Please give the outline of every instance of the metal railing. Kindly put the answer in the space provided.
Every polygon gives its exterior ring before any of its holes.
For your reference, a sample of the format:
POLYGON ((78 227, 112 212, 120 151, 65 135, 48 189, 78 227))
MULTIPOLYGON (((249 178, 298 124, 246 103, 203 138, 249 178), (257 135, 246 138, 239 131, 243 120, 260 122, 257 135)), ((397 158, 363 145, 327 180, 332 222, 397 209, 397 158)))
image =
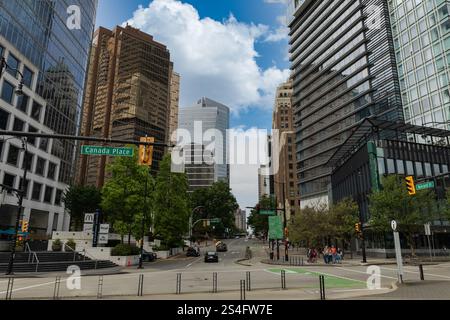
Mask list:
POLYGON ((36 260, 36 266, 35 270, 36 274, 38 272, 38 268, 40 263, 39 259, 36 253, 37 252, 32 252, 32 259, 31 263, 33 264, 36 260))

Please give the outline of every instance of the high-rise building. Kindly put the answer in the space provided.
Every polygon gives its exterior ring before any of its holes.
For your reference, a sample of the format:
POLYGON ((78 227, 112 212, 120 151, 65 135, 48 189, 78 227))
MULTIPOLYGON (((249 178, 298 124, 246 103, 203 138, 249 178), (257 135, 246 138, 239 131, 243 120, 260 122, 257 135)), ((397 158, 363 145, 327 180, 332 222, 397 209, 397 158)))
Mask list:
POLYGON ((274 174, 274 183, 275 195, 277 202, 278 208, 286 208, 287 216, 287 220, 290 221, 290 216, 299 211, 300 205, 300 201, 297 176, 295 150, 295 143, 294 120, 292 104, 292 95, 293 91, 292 84, 292 79, 291 79, 279 86, 276 92, 272 128, 278 131, 279 143, 279 148, 278 157, 278 169, 274 174))
POLYGON ((235 225, 237 229, 245 231, 247 230, 247 218, 246 211, 239 208, 235 212, 235 225))
POLYGON ((169 141, 172 143, 176 143, 176 135, 175 131, 178 129, 179 109, 180 85, 180 75, 175 72, 171 72, 170 101, 170 109, 169 132, 169 141))
POLYGON ((450 128, 447 122, 450 118, 450 93, 449 88, 450 66, 450 1, 389 1, 395 51, 398 65, 398 69, 405 119, 407 123, 441 128, 446 129, 450 128))
POLYGON ((328 203, 330 191, 330 179, 331 169, 327 164, 330 158, 351 134, 352 130, 368 116, 377 115, 388 120, 403 121, 402 105, 387 0, 325 0, 321 1, 303 0, 292 0, 289 6, 290 48, 293 77, 293 103, 295 111, 295 123, 299 185, 302 207, 315 205, 321 202, 328 203))
MULTIPOLYGON (((155 137, 155 142, 164 143, 169 143, 169 123, 170 119, 172 64, 170 60, 170 54, 166 46, 155 41, 152 36, 130 26, 122 27, 117 26, 113 31, 101 27, 95 32, 88 73, 87 86, 84 102, 82 126, 82 134, 86 136, 130 140, 137 140, 141 137, 155 137)), ((81 156, 78 178, 80 184, 93 185, 101 188, 107 178, 106 165, 112 158, 81 156)), ((166 151, 164 147, 154 147, 152 171, 157 171, 161 160, 166 151)))
MULTIPOLYGON (((229 184, 230 180, 230 171, 227 159, 228 155, 228 134, 230 114, 229 107, 208 98, 201 98, 195 106, 187 108, 181 108, 179 111, 179 124, 180 134, 184 132, 189 134, 190 142, 183 147, 184 151, 189 154, 194 149, 196 154, 195 163, 185 163, 186 170, 191 188, 196 186, 201 187, 208 186, 215 182, 223 181, 229 184), (211 174, 210 169, 211 165, 214 169, 214 178, 211 182, 211 174), (196 182, 193 180, 200 180, 196 182)), ((178 135, 179 140, 181 135, 178 135)))
MULTIPOLYGON (((0 2, 0 55, 5 58, 8 66, 0 77, 0 129, 15 131, 38 132, 49 134, 76 135, 79 131, 79 124, 87 66, 94 27, 98 0, 74 0, 69 4, 80 9, 80 26, 70 23, 73 19, 68 6, 53 0, 9 0, 0 2), (18 69, 23 75, 24 88, 22 97, 15 92, 21 78, 20 74, 12 69, 18 69)), ((61 200, 63 192, 73 180, 75 168, 75 141, 38 138, 32 139, 28 138, 26 146, 28 175, 25 184, 25 195, 22 218, 29 221, 29 226, 34 239, 45 237, 55 230, 68 230, 71 218, 65 211, 61 200)), ((26 163, 21 141, 18 138, 0 142, 0 183, 10 188, 21 189, 23 172, 26 163)), ((0 231, 14 228, 17 210, 17 197, 6 189, 0 198, 0 231)))

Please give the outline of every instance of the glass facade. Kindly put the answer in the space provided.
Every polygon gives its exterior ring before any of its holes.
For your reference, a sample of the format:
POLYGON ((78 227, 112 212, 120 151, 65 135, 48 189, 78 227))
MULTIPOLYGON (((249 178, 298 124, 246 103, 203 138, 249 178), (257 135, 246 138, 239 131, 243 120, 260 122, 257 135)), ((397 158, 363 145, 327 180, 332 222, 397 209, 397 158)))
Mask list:
MULTIPOLYGON (((74 135, 78 133, 86 70, 95 22, 97 6, 97 0, 0 0, 0 34, 41 71, 35 75, 25 68, 25 84, 30 87, 37 76, 36 93, 46 100, 44 120, 46 126, 59 134, 74 135), (71 5, 77 5, 80 9, 81 20, 80 29, 69 28, 67 23, 71 15, 66 12, 71 5)), ((61 158, 62 162, 59 180, 63 182, 70 183, 74 168, 74 142, 64 141, 63 146, 64 152, 57 155, 57 150, 52 150, 52 154, 61 158)), ((37 117, 38 113, 37 107, 33 105, 33 115, 37 117)), ((4 98, 8 99, 8 92, 5 91, 4 98)), ((9 64, 14 57, 7 60, 9 64)))
POLYGON ((372 115, 384 116, 387 120, 399 120, 403 118, 402 113, 400 91, 394 53, 392 49, 392 38, 386 0, 350 0, 334 1, 306 1, 297 7, 296 15, 290 24, 291 32, 290 50, 294 82, 294 102, 298 169, 301 200, 327 196, 330 182, 331 169, 326 164, 339 146, 343 144, 350 135, 353 128, 365 118, 372 115), (377 25, 373 26, 374 14, 377 14, 377 25))
POLYGON ((450 63, 450 1, 446 0, 391 0, 389 2, 395 50, 397 59, 405 118, 409 124, 432 126, 439 128, 450 128, 448 124, 442 124, 450 119, 450 95, 449 91, 450 63))

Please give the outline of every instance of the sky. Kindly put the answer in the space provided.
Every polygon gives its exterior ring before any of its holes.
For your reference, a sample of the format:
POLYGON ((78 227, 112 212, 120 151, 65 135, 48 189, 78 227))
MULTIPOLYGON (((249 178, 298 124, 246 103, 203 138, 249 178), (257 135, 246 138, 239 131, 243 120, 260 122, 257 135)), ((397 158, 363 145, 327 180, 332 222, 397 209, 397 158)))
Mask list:
MULTIPOLYGON (((231 107, 231 128, 240 130, 271 129, 275 88, 289 77, 288 44, 288 31, 285 25, 286 15, 286 0, 130 0, 123 1, 108 0, 99 0, 97 26, 112 28, 117 25, 128 24, 152 35, 154 39, 166 45, 170 51, 175 70, 181 74, 180 107, 190 107, 201 97, 206 96, 231 107)), ((231 187, 241 207, 253 206, 258 202, 257 166, 243 165, 233 165, 231 169, 231 187)))

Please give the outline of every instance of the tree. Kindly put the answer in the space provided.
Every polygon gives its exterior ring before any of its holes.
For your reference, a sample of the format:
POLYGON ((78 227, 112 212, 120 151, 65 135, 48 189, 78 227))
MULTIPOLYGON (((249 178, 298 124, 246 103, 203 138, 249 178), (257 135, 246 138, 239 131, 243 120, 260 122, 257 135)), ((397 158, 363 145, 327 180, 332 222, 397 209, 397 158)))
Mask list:
POLYGON ((356 234, 355 225, 360 222, 359 213, 359 208, 357 203, 350 198, 347 198, 332 206, 329 210, 328 217, 329 221, 329 225, 332 229, 333 236, 336 240, 340 240, 344 243, 349 243, 356 234))
MULTIPOLYGON (((250 214, 248 221, 248 225, 253 229, 255 233, 261 234, 266 238, 268 237, 269 225, 268 220, 269 220, 267 215, 258 214, 257 210, 253 209, 250 214)), ((254 207, 259 207, 260 210, 276 210, 276 206, 275 199, 264 194, 259 203, 254 207)))
POLYGON ((207 188, 198 189, 191 194, 191 208, 195 208, 199 206, 203 206, 203 210, 199 211, 194 214, 194 220, 203 219, 208 219, 217 218, 221 219, 221 222, 210 227, 210 232, 212 227, 216 228, 211 232, 219 236, 224 234, 226 229, 235 229, 234 216, 235 211, 239 208, 239 206, 228 184, 222 181, 220 181, 207 188))
POLYGON ((411 249, 412 255, 415 256, 415 250, 414 235, 422 230, 424 224, 435 219, 436 213, 436 204, 435 197, 430 191, 417 191, 416 195, 409 196, 406 185, 398 176, 392 175, 382 179, 382 189, 372 193, 369 197, 369 208, 371 215, 369 223, 371 228, 377 231, 384 232, 390 232, 391 228, 390 224, 392 220, 397 220, 399 232, 403 233, 411 249))
POLYGON ((133 233, 133 225, 136 224, 136 216, 141 217, 145 214, 147 226, 151 223, 152 197, 155 182, 149 171, 148 167, 138 165, 138 151, 135 147, 134 157, 121 157, 115 158, 112 164, 108 165, 107 172, 111 174, 111 178, 105 185, 102 190, 102 200, 101 204, 103 209, 108 215, 108 221, 119 228, 118 232, 122 232, 126 225, 128 237, 128 243, 130 243, 130 238, 133 233), (147 183, 147 194, 145 194, 145 186, 147 183))
POLYGON ((68 187, 63 196, 62 200, 71 218, 72 229, 76 231, 81 230, 83 225, 85 213, 91 213, 95 211, 100 208, 101 198, 101 192, 96 188, 92 186, 75 186, 68 187))
POLYGON ((293 218, 291 223, 288 227, 289 231, 289 238, 292 243, 304 243, 308 247, 320 247, 324 243, 324 239, 330 237, 330 228, 327 219, 327 208, 323 206, 315 208, 308 207, 303 209, 293 218))
POLYGON ((156 186, 154 194, 154 207, 155 219, 154 224, 156 237, 161 237, 167 246, 177 246, 181 244, 183 236, 188 233, 188 227, 190 211, 188 193, 188 181, 185 174, 171 173, 171 157, 169 155, 164 158, 160 164, 160 170, 157 176, 156 182, 156 186))

